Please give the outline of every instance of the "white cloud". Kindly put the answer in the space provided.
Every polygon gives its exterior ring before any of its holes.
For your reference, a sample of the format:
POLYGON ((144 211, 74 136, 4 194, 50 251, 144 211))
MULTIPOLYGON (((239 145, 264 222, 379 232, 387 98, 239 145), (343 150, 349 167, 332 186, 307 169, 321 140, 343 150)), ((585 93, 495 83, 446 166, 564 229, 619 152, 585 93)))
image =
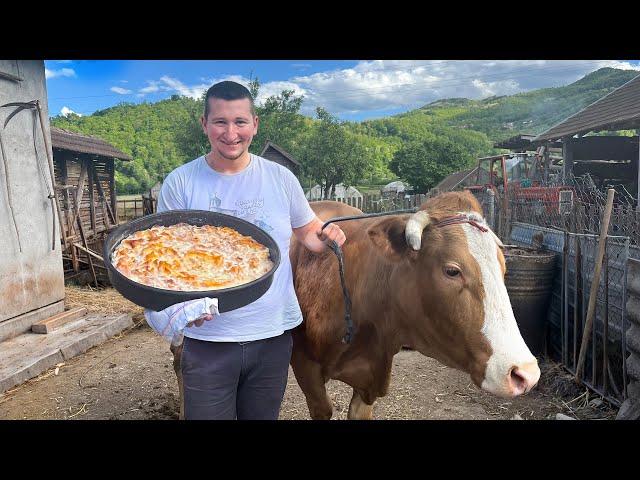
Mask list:
POLYGON ((66 116, 65 117, 71 114, 76 114, 74 115, 82 116, 82 114, 77 113, 72 110, 66 106, 63 106, 60 112, 62 116, 66 116))
POLYGON ((283 86, 305 95, 302 112, 311 116, 316 106, 322 106, 334 114, 416 108, 442 98, 460 97, 478 99, 496 95, 509 95, 534 89, 567 85, 602 67, 640 70, 640 66, 623 61, 571 60, 567 61, 525 60, 494 61, 490 60, 456 61, 435 60, 431 61, 377 60, 360 62, 351 68, 323 72, 305 76, 296 76, 285 82, 270 82, 261 86, 260 98, 279 93, 283 86))
POLYGON ((210 84, 203 83, 198 85, 191 86, 187 86, 180 81, 174 78, 165 75, 159 79, 164 83, 168 90, 175 90, 181 95, 189 97, 196 99, 200 98, 205 91, 210 87, 210 84))
POLYGON ((110 90, 118 94, 124 95, 132 93, 132 91, 124 88, 114 86, 110 88, 110 90))
POLYGON ((159 82, 153 81, 147 81, 148 85, 148 86, 143 88, 139 90, 139 94, 145 95, 143 94, 145 94, 158 92, 160 89, 158 85, 159 82))
MULTIPOLYGON (((534 89, 567 85, 602 67, 640 70, 640 66, 627 61, 565 60, 460 60, 456 61, 436 60, 430 61, 377 60, 373 61, 362 61, 350 68, 344 68, 307 75, 301 74, 288 79, 262 83, 256 103, 262 104, 267 97, 280 94, 283 89, 294 90, 295 94, 305 96, 301 112, 313 116, 316 106, 322 106, 335 115, 362 112, 380 112, 416 108, 443 98, 462 97, 472 99, 480 99, 492 96, 509 95, 534 89)), ((240 75, 222 75, 218 78, 201 77, 193 84, 189 84, 173 76, 165 75, 158 80, 148 82, 148 86, 138 90, 138 95, 157 92, 171 92, 197 99, 212 85, 222 80, 232 80, 247 86, 250 80, 240 75)), ((312 64, 296 63, 291 67, 304 68, 312 64)))
POLYGON ((59 77, 76 77, 76 74, 74 70, 69 68, 63 68, 59 70, 52 70, 45 68, 45 76, 47 79, 59 77))
POLYGON ((120 83, 128 83, 128 80, 120 80, 120 83))

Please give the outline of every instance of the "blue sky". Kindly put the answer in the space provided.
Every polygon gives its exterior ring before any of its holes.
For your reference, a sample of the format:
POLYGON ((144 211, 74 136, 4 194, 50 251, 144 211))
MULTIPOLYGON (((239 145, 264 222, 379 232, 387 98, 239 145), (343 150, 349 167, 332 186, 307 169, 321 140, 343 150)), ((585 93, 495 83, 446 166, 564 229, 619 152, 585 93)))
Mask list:
POLYGON ((460 97, 479 99, 495 95, 509 95, 534 89, 567 85, 600 68, 607 67, 640 70, 640 62, 624 60, 499 60, 434 60, 430 61, 386 60, 373 61, 343 60, 332 61, 304 60, 211 61, 181 60, 46 60, 45 64, 50 116, 73 113, 87 115, 122 102, 154 102, 178 94, 197 98, 214 82, 230 79, 246 84, 253 75, 263 84, 257 102, 290 88, 305 98, 300 112, 313 117, 316 106, 322 106, 342 120, 359 121, 387 116, 413 109, 442 98, 460 97))

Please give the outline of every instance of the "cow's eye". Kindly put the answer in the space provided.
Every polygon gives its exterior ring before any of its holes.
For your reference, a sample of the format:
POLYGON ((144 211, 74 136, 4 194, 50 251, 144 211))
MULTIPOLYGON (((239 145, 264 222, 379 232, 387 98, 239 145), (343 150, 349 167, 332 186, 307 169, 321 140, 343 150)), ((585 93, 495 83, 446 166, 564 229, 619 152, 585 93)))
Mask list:
POLYGON ((460 275, 461 273, 460 269, 459 269, 455 267, 447 266, 449 267, 445 267, 445 271, 446 275, 452 278, 454 278, 460 275))

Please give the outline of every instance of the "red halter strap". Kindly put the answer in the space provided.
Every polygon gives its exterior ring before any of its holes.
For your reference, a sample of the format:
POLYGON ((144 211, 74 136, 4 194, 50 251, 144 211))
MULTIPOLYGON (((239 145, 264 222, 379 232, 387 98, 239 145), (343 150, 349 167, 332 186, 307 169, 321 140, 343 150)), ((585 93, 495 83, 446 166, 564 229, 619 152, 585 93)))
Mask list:
POLYGON ((472 217, 465 215, 461 214, 454 216, 446 217, 441 220, 434 225, 440 227, 465 223, 468 223, 477 228, 483 232, 487 232, 489 229, 480 224, 474 219, 472 217))

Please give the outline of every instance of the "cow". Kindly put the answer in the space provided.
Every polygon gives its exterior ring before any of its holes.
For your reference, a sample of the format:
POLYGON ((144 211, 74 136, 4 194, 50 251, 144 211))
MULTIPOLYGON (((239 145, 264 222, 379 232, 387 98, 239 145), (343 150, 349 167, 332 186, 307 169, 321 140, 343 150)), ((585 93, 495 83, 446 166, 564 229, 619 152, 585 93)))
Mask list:
MULTIPOLYGON (((330 249, 320 254, 309 251, 292 236, 290 254, 296 292, 304 318, 303 323, 294 329, 291 365, 297 381, 305 396, 311 419, 331 419, 334 408, 325 388, 328 379, 337 379, 352 387, 353 393, 348 412, 348 419, 371 419, 375 400, 388 394, 393 356, 407 346, 446 365, 468 373, 478 387, 502 397, 512 397, 529 392, 537 384, 540 374, 537 362, 520 335, 504 283, 505 263, 500 241, 483 220, 481 207, 470 192, 449 192, 427 200, 415 214, 401 214, 344 221, 339 224, 348 237, 343 246, 345 285, 351 297, 354 334, 351 344, 342 342, 346 330, 344 300, 336 256, 330 249)), ((322 220, 343 216, 362 215, 361 210, 339 202, 312 202, 312 208, 322 220)), ((182 347, 172 347, 180 394, 180 418, 184 418, 180 359, 182 347)))
MULTIPOLYGON (((388 394, 393 356, 407 346, 446 365, 468 373, 477 386, 498 396, 513 397, 529 392, 539 380, 540 372, 536 359, 526 345, 518 329, 504 282, 505 264, 500 241, 483 220, 481 207, 470 192, 449 192, 427 200, 415 214, 401 214, 344 221, 339 224, 348 238, 343 246, 345 283, 351 298, 354 335, 351 344, 341 341, 346 332, 344 301, 336 256, 329 250, 319 254, 308 251, 293 237, 290 252, 295 288, 305 322, 293 330, 293 349, 291 363, 297 381, 305 395, 311 419, 330 419, 334 411, 324 385, 330 379, 337 379, 352 387, 353 393, 348 412, 348 419, 371 419, 375 400, 388 394)), ((321 219, 362 214, 360 210, 339 202, 324 201, 312 203, 312 208, 321 219)))

